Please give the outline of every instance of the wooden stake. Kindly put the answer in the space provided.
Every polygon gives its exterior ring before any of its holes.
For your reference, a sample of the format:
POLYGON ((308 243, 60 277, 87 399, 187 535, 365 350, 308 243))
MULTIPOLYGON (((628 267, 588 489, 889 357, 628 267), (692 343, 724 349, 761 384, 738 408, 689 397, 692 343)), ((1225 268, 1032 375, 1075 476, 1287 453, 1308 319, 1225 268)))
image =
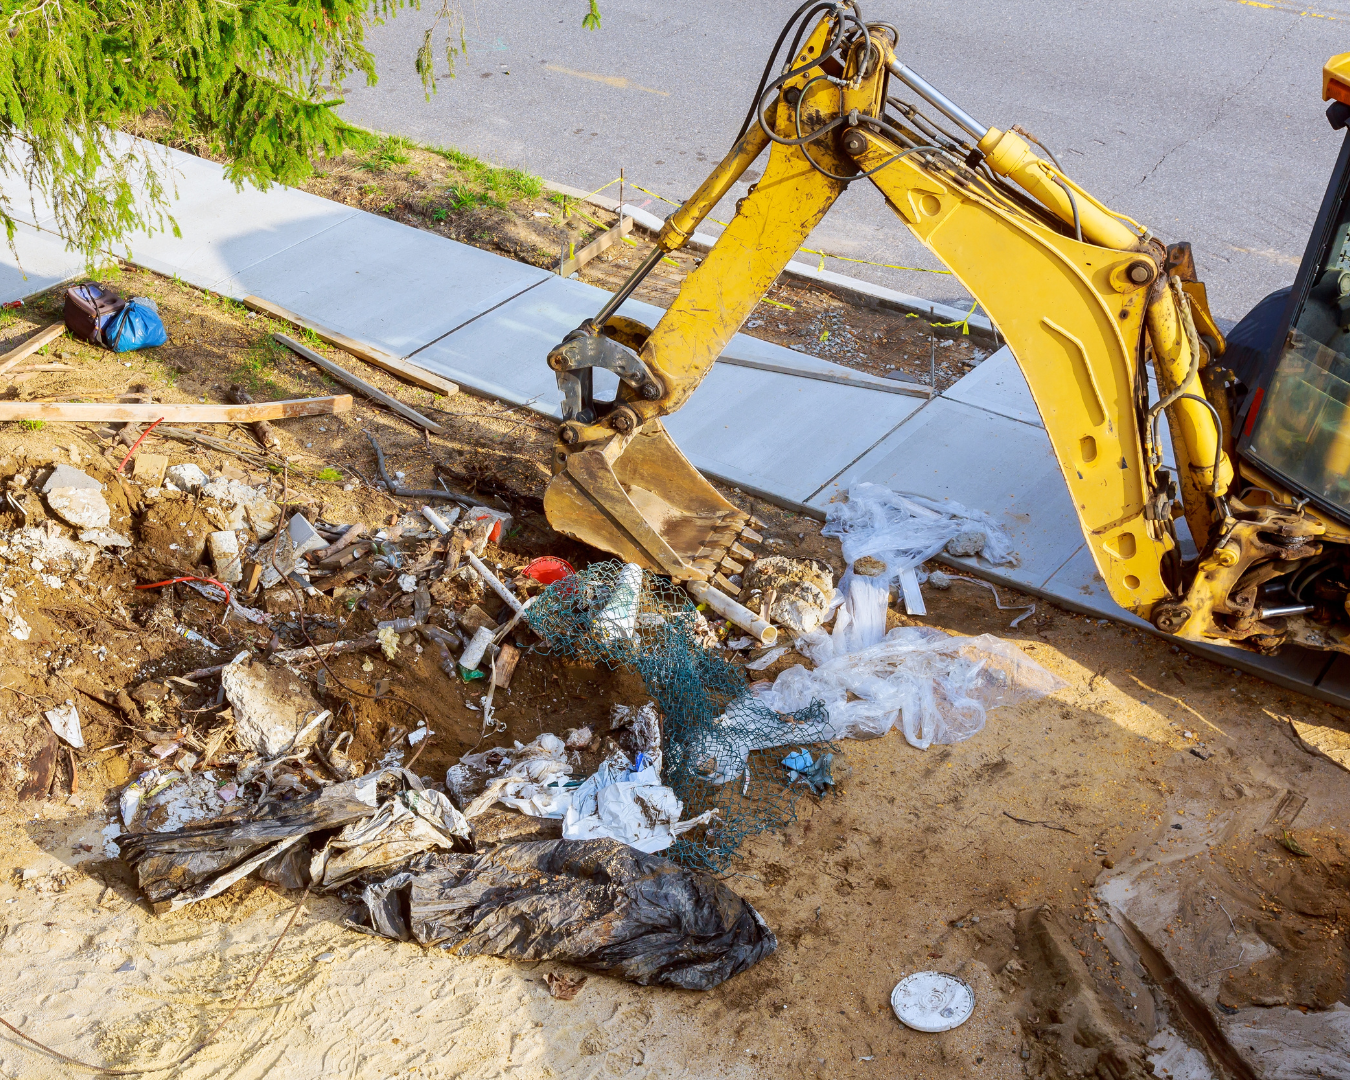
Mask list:
POLYGON ((322 340, 360 359, 390 372, 414 384, 444 395, 453 395, 459 392, 459 386, 455 383, 407 361, 322 326, 274 303, 255 296, 247 296, 242 302, 249 308, 295 326, 311 330, 322 340))
POLYGON ((561 276, 567 277, 584 267, 590 260, 618 242, 632 231, 634 221, 630 218, 622 218, 619 224, 607 231, 569 258, 563 261, 560 271, 561 276))
POLYGON ((507 689, 521 654, 520 650, 510 643, 502 643, 496 657, 493 676, 493 681, 496 686, 503 689, 507 689))

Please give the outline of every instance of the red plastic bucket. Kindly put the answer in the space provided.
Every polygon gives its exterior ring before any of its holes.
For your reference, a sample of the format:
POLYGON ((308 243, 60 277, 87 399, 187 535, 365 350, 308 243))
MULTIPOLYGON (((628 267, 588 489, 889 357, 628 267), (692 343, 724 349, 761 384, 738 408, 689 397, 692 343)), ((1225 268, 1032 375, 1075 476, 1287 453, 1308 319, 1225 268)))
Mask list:
POLYGON ((532 561, 521 571, 522 575, 533 579, 545 585, 552 584, 575 573, 574 568, 565 560, 555 557, 541 557, 532 561))

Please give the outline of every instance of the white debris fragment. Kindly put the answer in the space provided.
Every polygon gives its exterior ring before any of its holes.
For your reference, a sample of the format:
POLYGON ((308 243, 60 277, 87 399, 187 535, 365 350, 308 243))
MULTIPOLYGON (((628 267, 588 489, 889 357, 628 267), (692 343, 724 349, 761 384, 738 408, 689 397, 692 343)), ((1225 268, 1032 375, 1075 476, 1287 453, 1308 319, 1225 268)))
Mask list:
POLYGON ((177 491, 195 494, 199 493, 208 482, 208 478, 204 471, 197 465, 188 463, 171 466, 166 473, 164 486, 177 491))
POLYGON ((406 572, 398 577, 397 582, 403 593, 411 593, 415 592, 418 586, 416 577, 412 574, 406 572))
POLYGON ((72 701, 67 700, 64 704, 43 713, 55 733, 72 747, 83 748, 85 744, 83 739, 80 720, 76 707, 72 701))

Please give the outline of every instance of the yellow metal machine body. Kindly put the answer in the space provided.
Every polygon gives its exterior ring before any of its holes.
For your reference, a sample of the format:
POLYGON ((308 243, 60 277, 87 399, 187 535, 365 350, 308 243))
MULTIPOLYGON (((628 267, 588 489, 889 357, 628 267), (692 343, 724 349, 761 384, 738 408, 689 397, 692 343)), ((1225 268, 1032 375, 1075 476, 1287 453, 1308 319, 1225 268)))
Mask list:
POLYGON ((1184 244, 1167 248, 1144 229, 1096 201, 1015 132, 981 126, 898 60, 895 29, 861 21, 855 4, 839 3, 803 32, 783 72, 762 88, 746 132, 695 195, 667 220, 654 254, 613 301, 549 354, 567 398, 545 505, 552 525, 561 531, 681 580, 718 580, 750 552, 737 544, 747 521, 694 470, 666 434, 660 418, 680 408, 798 249, 850 182, 872 182, 911 232, 958 276, 1005 338, 1030 386, 1097 567, 1116 602, 1166 631, 1188 637, 1270 649, 1282 634, 1237 594, 1262 564, 1290 562, 1314 551, 1326 525, 1283 497, 1252 507, 1234 497, 1233 432, 1220 381, 1206 376, 1225 347, 1184 244), (654 329, 612 315, 661 252, 677 249, 751 164, 768 151, 761 174, 723 232, 654 329), (620 392, 612 404, 590 399, 587 369, 596 365, 620 374, 620 392), (1183 513, 1201 559, 1184 567, 1178 555, 1174 519, 1183 513), (1157 435, 1159 413, 1166 413, 1178 475, 1176 483, 1164 468, 1157 435), (890 96, 897 86, 938 118, 890 96), (1146 367, 1151 362, 1161 397, 1151 403, 1146 367))

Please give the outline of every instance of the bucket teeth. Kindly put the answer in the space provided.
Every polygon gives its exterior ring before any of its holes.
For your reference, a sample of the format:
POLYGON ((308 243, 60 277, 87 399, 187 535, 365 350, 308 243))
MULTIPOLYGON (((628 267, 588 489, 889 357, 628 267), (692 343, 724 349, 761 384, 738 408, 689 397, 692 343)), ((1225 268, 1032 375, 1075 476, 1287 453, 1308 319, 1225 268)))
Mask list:
POLYGON ((743 565, 735 561, 729 557, 724 557, 721 563, 721 570, 728 574, 738 574, 742 573, 744 569, 743 565))
POLYGON ((742 529, 740 536, 741 541, 746 543, 757 544, 762 542, 763 536, 759 533, 747 527, 742 529))
POLYGON ((749 560, 755 560, 755 554, 743 545, 737 542, 733 542, 729 547, 729 551, 733 554, 742 559, 749 560))
POLYGON ((727 595, 734 598, 740 594, 740 588, 732 584, 724 574, 718 573, 713 580, 713 584, 727 595))

